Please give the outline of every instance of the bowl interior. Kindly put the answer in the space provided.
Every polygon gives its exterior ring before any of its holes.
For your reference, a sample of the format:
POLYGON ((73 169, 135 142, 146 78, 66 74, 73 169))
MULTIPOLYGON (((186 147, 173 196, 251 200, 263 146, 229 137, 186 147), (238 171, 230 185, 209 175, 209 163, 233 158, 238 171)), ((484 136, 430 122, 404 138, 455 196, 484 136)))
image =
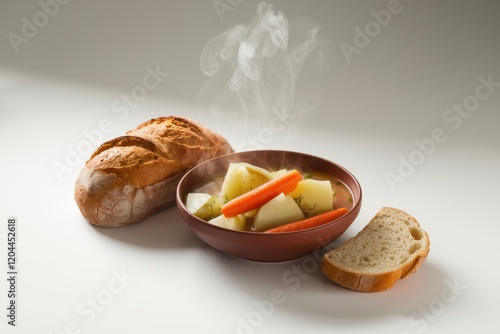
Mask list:
POLYGON ((304 256, 322 248, 335 240, 350 226, 357 216, 360 210, 362 198, 362 192, 358 181, 350 172, 338 164, 319 157, 292 151, 260 150, 233 153, 215 158, 198 165, 187 173, 181 180, 177 189, 177 205, 181 216, 197 236, 211 246, 221 251, 247 259, 258 261, 282 261, 294 259, 304 256), (185 206, 187 194, 202 186, 216 178, 224 176, 230 163, 246 162, 257 166, 274 170, 285 168, 290 169, 294 168, 304 173, 311 171, 326 173, 340 180, 349 190, 352 196, 352 206, 347 214, 336 220, 322 226, 301 231, 271 234, 247 231, 235 231, 212 225, 188 212, 185 206))

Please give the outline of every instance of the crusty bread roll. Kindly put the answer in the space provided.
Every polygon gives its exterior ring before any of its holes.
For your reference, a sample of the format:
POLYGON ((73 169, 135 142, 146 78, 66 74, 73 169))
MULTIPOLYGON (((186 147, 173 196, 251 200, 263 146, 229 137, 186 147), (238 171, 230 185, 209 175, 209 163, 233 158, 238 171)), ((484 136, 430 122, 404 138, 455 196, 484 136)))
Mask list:
POLYGON ((123 136, 105 142, 94 152, 81 171, 75 183, 75 200, 83 215, 90 223, 100 226, 113 227, 126 225, 137 222, 158 211, 175 203, 176 187, 185 172, 202 162, 221 155, 233 152, 232 147, 222 136, 191 120, 171 116, 148 120, 123 136))
POLYGON ((365 292, 374 292, 386 290, 392 287, 397 280, 404 278, 417 271, 425 260, 430 250, 430 240, 427 232, 422 229, 417 220, 405 212, 395 208, 383 207, 357 235, 338 247, 324 254, 321 266, 325 275, 337 284, 353 290, 365 292))

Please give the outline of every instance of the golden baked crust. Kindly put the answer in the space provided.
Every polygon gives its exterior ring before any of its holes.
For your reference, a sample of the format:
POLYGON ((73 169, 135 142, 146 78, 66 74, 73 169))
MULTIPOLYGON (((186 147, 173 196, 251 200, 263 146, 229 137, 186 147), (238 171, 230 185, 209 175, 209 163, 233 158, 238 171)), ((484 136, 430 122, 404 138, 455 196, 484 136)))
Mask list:
POLYGON ((84 217, 94 225, 111 227, 122 226, 137 222, 175 202, 175 193, 177 185, 184 173, 203 161, 225 154, 233 152, 232 147, 223 137, 195 121, 173 116, 152 119, 139 125, 136 129, 129 131, 125 135, 109 140, 97 148, 80 172, 75 184, 75 200, 84 217))

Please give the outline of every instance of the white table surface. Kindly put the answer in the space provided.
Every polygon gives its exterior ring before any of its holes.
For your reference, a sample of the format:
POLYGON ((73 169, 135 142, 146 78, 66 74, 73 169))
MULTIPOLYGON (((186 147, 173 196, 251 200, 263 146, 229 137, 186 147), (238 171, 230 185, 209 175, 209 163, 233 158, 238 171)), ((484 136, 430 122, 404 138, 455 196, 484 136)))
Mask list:
MULTIPOLYGON (((320 25, 326 59, 319 78, 304 67, 288 100, 295 96, 293 113, 311 97, 321 97, 318 104, 281 126, 269 111, 263 111, 263 123, 254 122, 256 111, 249 107, 249 122, 243 123, 211 113, 199 93, 208 80, 198 64, 203 47, 211 38, 238 24, 249 25, 259 2, 251 1, 109 1, 40 1, 0 4, 0 128, 2 152, 0 205, 1 333, 337 333, 387 333, 498 332, 499 292, 498 286, 500 155, 500 42, 500 4, 496 1, 373 1, 361 4, 348 1, 275 1, 273 6, 290 20, 306 16, 320 25), (234 147, 286 149, 318 155, 339 163, 354 173, 363 187, 363 205, 359 216, 338 242, 355 235, 382 206, 395 206, 415 216, 429 233, 432 244, 428 259, 416 274, 397 283, 391 290, 372 294, 357 293, 334 285, 316 267, 304 272, 304 259, 276 264, 255 263, 219 253, 193 236, 174 206, 132 226, 116 229, 94 228, 84 220, 73 199, 73 187, 78 171, 99 142, 115 137, 151 118, 170 115, 191 117, 226 136, 234 147), (17 248, 16 327, 8 325, 7 218, 17 218, 17 248), (144 79, 152 70, 157 72, 157 85, 144 89, 144 79), (282 292, 280 300, 272 300, 273 290, 282 292), (369 28, 368 41, 358 32, 369 28), (122 99, 128 95, 134 98, 127 106, 122 99), (379 16, 392 10, 391 18, 379 16)), ((205 99, 223 94, 224 84, 213 84, 205 99)))

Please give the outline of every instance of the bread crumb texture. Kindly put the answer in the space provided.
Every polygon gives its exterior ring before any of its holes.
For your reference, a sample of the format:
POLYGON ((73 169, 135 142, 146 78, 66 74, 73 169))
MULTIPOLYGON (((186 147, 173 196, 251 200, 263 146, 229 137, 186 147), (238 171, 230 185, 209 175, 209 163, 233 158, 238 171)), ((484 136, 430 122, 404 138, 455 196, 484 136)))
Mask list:
POLYGON ((338 263, 345 265, 363 272, 381 272, 395 269, 409 260, 412 255, 418 250, 422 248, 423 232, 413 218, 401 213, 392 214, 381 212, 375 217, 373 222, 366 227, 358 237, 357 241, 347 244, 342 247, 334 254, 338 263))
POLYGON ((383 207, 358 234, 337 248, 325 254, 323 259, 322 266, 323 271, 332 281, 352 289, 363 291, 378 291, 390 288, 397 279, 404 278, 417 270, 426 258, 430 247, 430 243, 428 235, 420 226, 417 220, 405 212, 395 208, 383 207))

